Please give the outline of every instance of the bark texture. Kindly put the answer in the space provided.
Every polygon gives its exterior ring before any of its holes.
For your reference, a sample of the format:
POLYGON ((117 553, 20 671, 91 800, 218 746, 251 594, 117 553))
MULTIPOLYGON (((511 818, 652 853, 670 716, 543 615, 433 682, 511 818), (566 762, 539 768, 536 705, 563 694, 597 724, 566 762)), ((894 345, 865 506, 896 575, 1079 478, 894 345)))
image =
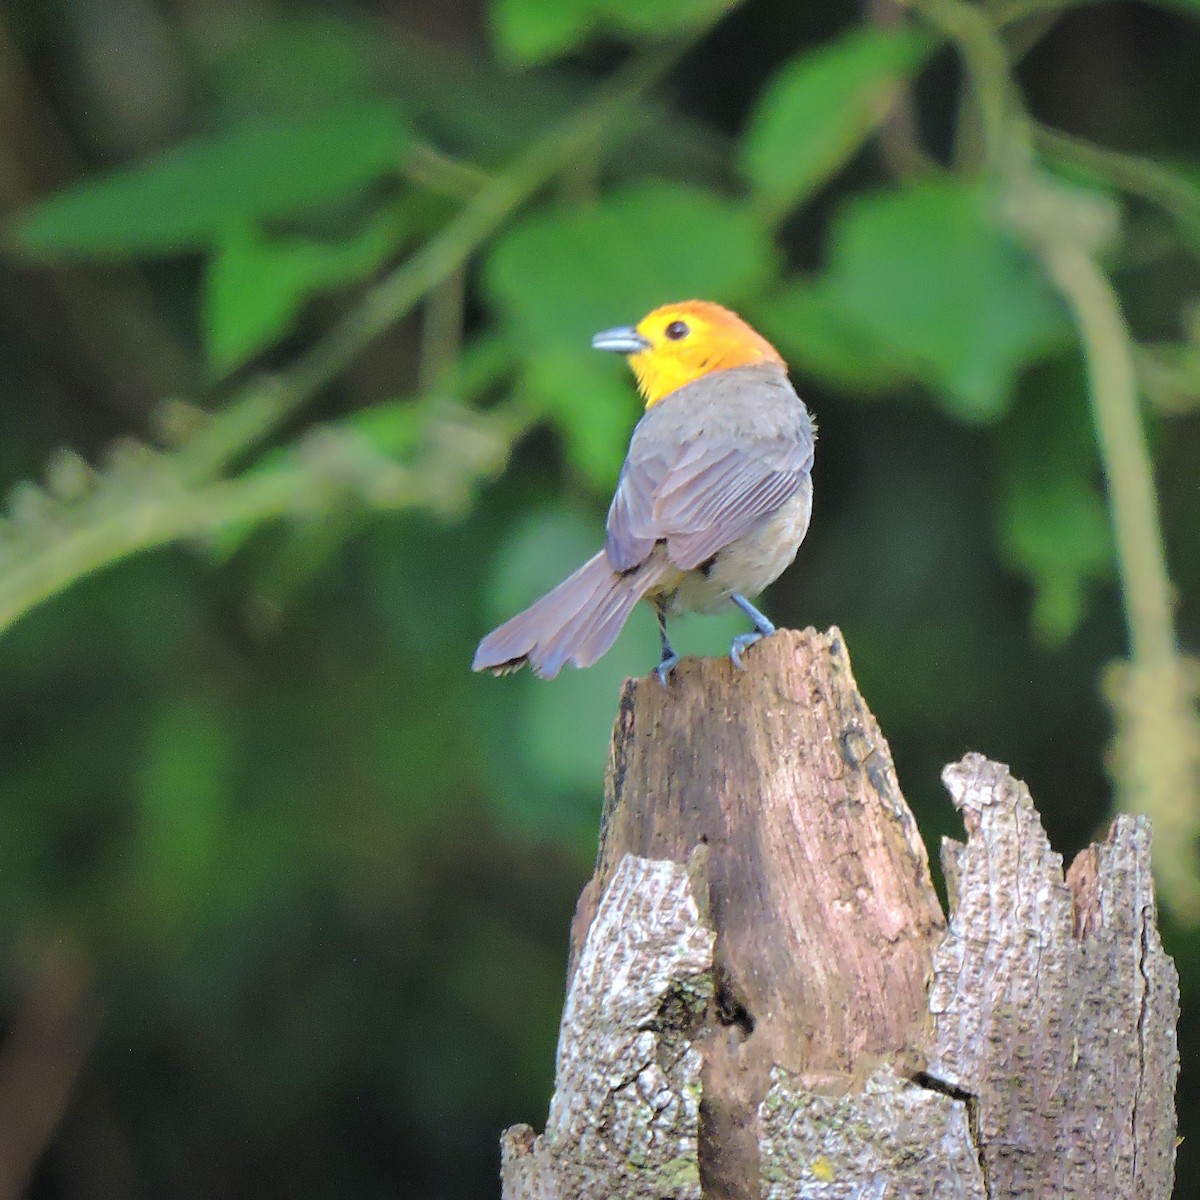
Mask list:
POLYGON ((1119 816, 1105 841, 1083 850, 1064 877, 1062 857, 1051 850, 1027 788, 1000 765, 971 754, 942 773, 968 832, 967 845, 946 839, 941 856, 951 895, 951 929, 936 951, 930 1005, 936 1023, 928 1073, 975 1098, 978 1142, 993 1195, 1000 1197, 1165 1198, 1171 1194, 1175 1152, 1174 1090, 1178 1064, 1175 1030, 1178 1007, 1178 978, 1156 932, 1148 819, 1119 816))
POLYGON ((615 729, 597 867, 577 909, 554 1100, 544 1136, 522 1125, 504 1135, 503 1174, 505 1200, 608 1200, 613 1197, 785 1200, 816 1198, 1011 1200, 1017 1197, 1169 1197, 1173 1169, 1176 979, 1155 932, 1147 822, 1121 817, 1107 841, 1084 852, 1066 876, 1047 843, 1027 792, 1003 767, 972 754, 944 774, 969 835, 942 852, 952 901, 948 928, 931 883, 925 850, 896 782, 888 746, 857 691, 840 632, 781 632, 751 649, 744 673, 717 659, 681 663, 667 690, 653 676, 626 684, 615 729))
POLYGON ((761 1156, 760 1193, 764 1200, 855 1200, 870 1197, 894 1197, 901 1200, 985 1200, 986 1192, 966 1106, 958 1099, 898 1077, 889 1067, 882 1067, 867 1079, 863 1088, 834 1098, 809 1092, 793 1077, 780 1070, 757 1115, 761 1156))
POLYGON ((507 1200, 552 1200, 570 1197, 626 1197, 637 1200, 699 1200, 698 1135, 701 1057, 695 1041, 711 1001, 713 935, 702 919, 685 866, 626 856, 614 872, 577 963, 563 1016, 556 1066, 556 1087, 544 1136, 536 1137, 527 1125, 509 1130, 502 1143, 502 1177, 507 1200))

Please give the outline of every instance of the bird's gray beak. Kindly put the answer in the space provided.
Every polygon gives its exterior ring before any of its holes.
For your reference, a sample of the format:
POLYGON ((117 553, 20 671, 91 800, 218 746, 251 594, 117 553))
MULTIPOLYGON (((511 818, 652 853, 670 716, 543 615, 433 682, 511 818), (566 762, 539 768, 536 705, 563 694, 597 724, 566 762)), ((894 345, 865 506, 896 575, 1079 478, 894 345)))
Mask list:
POLYGON ((599 350, 610 351, 625 354, 633 354, 649 349, 651 343, 631 326, 625 326, 605 330, 595 334, 592 340, 592 347, 599 350))

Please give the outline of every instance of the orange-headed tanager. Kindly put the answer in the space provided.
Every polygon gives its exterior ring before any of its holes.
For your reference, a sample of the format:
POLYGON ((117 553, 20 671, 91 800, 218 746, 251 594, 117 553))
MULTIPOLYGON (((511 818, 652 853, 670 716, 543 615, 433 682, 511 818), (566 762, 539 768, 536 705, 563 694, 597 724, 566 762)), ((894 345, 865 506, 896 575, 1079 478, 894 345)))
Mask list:
POLYGON ((608 516, 605 547, 556 588, 485 637, 476 652, 472 669, 503 673, 529 664, 538 675, 551 679, 567 661, 584 668, 599 659, 612 645, 638 600, 648 599, 657 614, 663 652, 656 672, 664 684, 678 659, 667 638, 666 617, 680 611, 712 613, 731 603, 745 611, 755 629, 733 639, 730 656, 737 667, 746 648, 774 631, 774 626, 747 600, 769 586, 794 560, 811 518, 815 426, 789 381, 784 361, 775 348, 734 313, 712 302, 689 301, 656 308, 636 326, 609 329, 593 337, 594 348, 626 354, 645 402, 645 412, 635 428, 608 516))

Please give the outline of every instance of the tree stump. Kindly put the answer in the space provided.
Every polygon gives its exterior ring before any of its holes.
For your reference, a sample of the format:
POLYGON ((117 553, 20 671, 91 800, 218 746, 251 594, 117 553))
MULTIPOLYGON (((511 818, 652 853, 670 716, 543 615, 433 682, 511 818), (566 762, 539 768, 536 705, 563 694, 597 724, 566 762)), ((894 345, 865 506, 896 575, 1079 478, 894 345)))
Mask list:
POLYGON ((946 921, 931 882, 926 851, 896 781, 888 745, 858 692, 840 633, 782 631, 753 648, 741 673, 725 659, 687 660, 665 690, 653 676, 626 683, 614 732, 597 866, 577 909, 554 1095, 544 1135, 518 1125, 502 1139, 504 1200, 744 1200, 1071 1197, 1168 1198, 1174 1167, 1177 977, 1157 935, 1146 820, 1118 817, 1107 840, 1082 852, 1067 874, 1050 848, 1027 791, 1004 767, 972 754, 943 773, 968 835, 942 847, 951 907, 946 921))

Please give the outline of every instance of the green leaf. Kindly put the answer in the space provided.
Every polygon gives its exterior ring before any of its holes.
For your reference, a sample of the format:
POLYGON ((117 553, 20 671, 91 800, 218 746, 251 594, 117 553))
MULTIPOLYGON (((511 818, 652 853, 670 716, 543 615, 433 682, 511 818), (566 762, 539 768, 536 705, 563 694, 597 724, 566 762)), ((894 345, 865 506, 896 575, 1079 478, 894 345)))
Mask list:
POLYGON ((592 333, 603 327, 636 321, 658 304, 690 298, 709 298, 732 304, 754 295, 772 269, 774 252, 766 236, 747 212, 720 198, 681 185, 652 183, 615 190, 594 206, 550 209, 521 221, 494 245, 485 266, 485 283, 497 307, 526 345, 588 347, 592 333))
POLYGON ((318 291, 367 277, 395 250, 401 234, 391 213, 384 219, 377 219, 348 241, 327 243, 300 238, 270 238, 247 226, 227 234, 209 266, 205 289, 204 332, 209 361, 216 375, 227 374, 286 333, 306 300, 318 291))
POLYGON ((1041 639, 1051 645, 1061 644, 1073 633, 1085 613, 1089 580, 1101 573, 1108 560, 1107 525, 1102 500, 1081 479, 1042 479, 1044 486, 1008 493, 1002 517, 1006 534, 1003 549, 1012 562, 1028 574, 1036 589, 1031 619, 1041 639))
POLYGON ((590 30, 592 22, 590 5, 561 0, 496 0, 491 9, 494 35, 500 49, 507 58, 520 63, 535 63, 554 57, 582 39, 590 30))
POLYGON ((562 428, 572 462, 604 491, 613 486, 636 414, 630 377, 622 364, 588 349, 592 335, 601 328, 640 320, 650 309, 672 300, 706 296, 733 303, 753 295, 771 270, 773 252, 765 234, 745 211, 708 194, 678 185, 645 184, 616 191, 591 208, 554 209, 525 219, 495 244, 485 266, 485 283, 514 338, 529 354, 523 384, 534 401, 562 428))
POLYGON ((626 371, 614 371, 592 351, 556 348, 538 355, 531 363, 523 380, 530 402, 555 421, 564 434, 569 460, 602 492, 614 488, 640 408, 626 371))
POLYGON ((760 202, 770 212, 779 214, 800 203, 844 164, 886 115, 903 82, 920 67, 935 43, 929 38, 911 30, 896 32, 856 30, 792 60, 773 76, 756 107, 745 136, 743 166, 760 202))
POLYGON ((775 344, 796 372, 807 374, 844 390, 866 393, 894 389, 906 381, 905 373, 896 356, 841 306, 838 297, 821 281, 814 282, 801 280, 792 283, 756 305, 751 314, 754 325, 775 344))
POLYGON ((493 31, 502 54, 518 63, 540 62, 561 54, 585 42, 597 33, 612 32, 638 36, 670 36, 708 24, 715 15, 732 5, 732 0, 496 0, 492 7, 493 31))
POLYGON ((11 233, 17 248, 44 257, 128 257, 164 255, 205 248, 220 242, 230 229, 307 214, 323 206, 359 197, 373 183, 397 171, 411 139, 403 118, 392 104, 374 101, 346 104, 309 117, 246 125, 169 149, 156 158, 51 197, 20 219, 11 233))
POLYGON ((854 199, 840 214, 835 224, 830 266, 823 282, 830 301, 914 377, 931 387, 954 416, 974 423, 994 420, 1008 407, 1015 380, 1021 369, 1066 342, 1070 327, 1060 303, 1027 251, 1000 228, 993 217, 988 193, 979 186, 955 180, 937 180, 854 199))
MULTIPOLYGON (((221 111, 245 115, 284 114, 319 111, 351 99, 368 99, 378 89, 373 70, 379 47, 370 30, 313 7, 290 13, 281 10, 242 12, 240 19, 248 25, 235 38, 221 37, 215 29, 209 33, 216 55, 211 67, 214 94, 221 111)), ((209 19, 214 25, 229 18, 221 12, 209 19)))
POLYGON ((1110 578, 1112 565, 1111 530, 1106 505, 1095 478, 1098 468, 1093 436, 1081 382, 1077 378, 1043 390, 1023 401, 999 428, 999 463, 996 518, 1000 549, 1008 564, 1030 578, 1036 591, 1032 619, 1036 631, 1047 644, 1059 645, 1073 633, 1084 615, 1091 585, 1110 578))

